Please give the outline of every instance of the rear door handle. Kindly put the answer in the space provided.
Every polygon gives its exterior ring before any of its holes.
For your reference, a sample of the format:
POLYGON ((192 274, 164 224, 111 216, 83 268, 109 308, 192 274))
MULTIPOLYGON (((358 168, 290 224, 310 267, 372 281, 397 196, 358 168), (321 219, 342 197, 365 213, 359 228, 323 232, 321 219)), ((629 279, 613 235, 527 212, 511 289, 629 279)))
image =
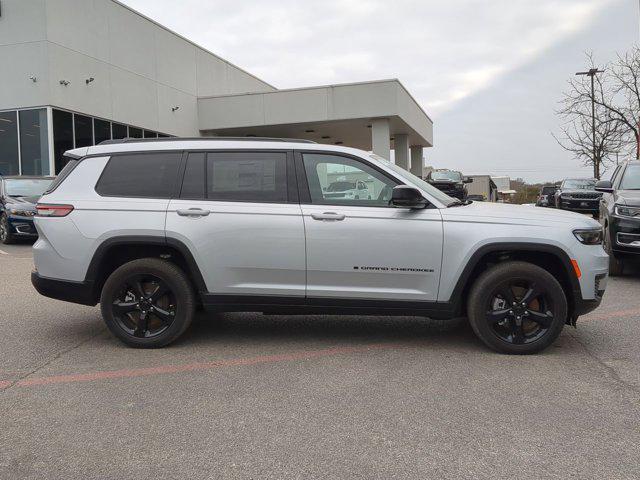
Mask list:
POLYGON ((210 215, 210 211, 197 208, 191 208, 189 209, 179 209, 176 211, 179 216, 192 217, 202 217, 210 215))
POLYGON ((335 221, 341 221, 345 219, 347 217, 343 214, 339 214, 334 212, 323 212, 325 213, 317 214, 311 214, 311 217, 315 220, 324 221, 322 220, 335 221))

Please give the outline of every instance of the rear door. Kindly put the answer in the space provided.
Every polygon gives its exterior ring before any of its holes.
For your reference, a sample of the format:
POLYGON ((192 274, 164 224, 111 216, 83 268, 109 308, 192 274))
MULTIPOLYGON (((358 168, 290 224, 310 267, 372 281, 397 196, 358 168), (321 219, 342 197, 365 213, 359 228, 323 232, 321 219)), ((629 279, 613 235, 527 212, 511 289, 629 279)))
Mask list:
POLYGON ((392 189, 400 182, 362 159, 331 153, 301 152, 295 155, 306 234, 307 268, 307 297, 312 298, 328 298, 388 300, 433 301, 437 298, 442 254, 443 238, 442 220, 439 210, 435 208, 416 210, 394 208, 389 205, 392 189), (367 195, 359 198, 333 197, 327 186, 339 182, 349 182, 365 184, 367 195))
POLYGON ((166 220, 166 236, 178 239, 189 247, 201 271, 209 292, 217 295, 305 297, 305 252, 304 227, 295 182, 292 152, 271 150, 259 151, 234 150, 230 151, 190 152, 187 157, 180 197, 169 202, 166 220))

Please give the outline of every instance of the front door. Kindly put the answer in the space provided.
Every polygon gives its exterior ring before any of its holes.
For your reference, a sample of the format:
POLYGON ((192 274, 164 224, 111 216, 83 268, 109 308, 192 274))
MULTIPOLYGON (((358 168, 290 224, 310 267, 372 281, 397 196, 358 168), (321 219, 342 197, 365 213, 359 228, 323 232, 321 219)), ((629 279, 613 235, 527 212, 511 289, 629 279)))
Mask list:
POLYGON ((190 153, 187 159, 180 197, 170 202, 166 219, 166 235, 180 240, 189 247, 200 269, 209 292, 216 295, 305 297, 305 250, 304 227, 294 182, 292 153, 285 151, 217 151, 190 153))
POLYGON ((302 210, 306 233, 307 297, 353 298, 385 300, 437 301, 443 242, 443 230, 440 212, 435 208, 416 210, 392 208, 389 204, 392 190, 399 182, 360 158, 333 154, 309 152, 298 154, 296 165, 300 172, 302 210))

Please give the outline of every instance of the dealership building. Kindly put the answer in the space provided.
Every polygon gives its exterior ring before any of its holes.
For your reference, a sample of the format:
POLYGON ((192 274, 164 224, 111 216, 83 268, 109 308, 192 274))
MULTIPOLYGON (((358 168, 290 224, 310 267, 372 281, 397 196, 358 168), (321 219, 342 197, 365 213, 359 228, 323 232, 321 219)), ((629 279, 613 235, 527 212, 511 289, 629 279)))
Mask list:
POLYGON ((423 164, 423 148, 433 146, 433 122, 403 85, 396 79, 280 90, 115 0, 0 0, 0 61, 2 77, 0 85, 0 175, 50 175, 58 173, 64 164, 63 153, 68 149, 92 145, 113 138, 151 138, 171 136, 264 136, 308 139, 321 143, 351 146, 371 151, 386 158, 394 157, 397 164, 421 176, 423 164))

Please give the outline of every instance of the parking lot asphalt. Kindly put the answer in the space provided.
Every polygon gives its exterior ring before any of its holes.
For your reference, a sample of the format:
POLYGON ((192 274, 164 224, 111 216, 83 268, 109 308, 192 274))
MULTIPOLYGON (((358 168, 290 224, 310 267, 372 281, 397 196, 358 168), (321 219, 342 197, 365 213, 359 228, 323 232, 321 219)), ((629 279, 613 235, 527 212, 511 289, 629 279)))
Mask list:
POLYGON ((602 308, 580 320, 576 330, 566 327, 556 344, 542 354, 524 357, 499 355, 484 348, 465 323, 448 329, 422 318, 303 316, 266 316, 251 314, 200 315, 188 333, 173 346, 158 350, 133 350, 122 345, 107 332, 98 309, 63 303, 38 296, 29 282, 32 260, 29 244, 0 248, 0 479, 32 479, 319 478, 425 478, 640 479, 640 273, 611 280, 602 308))

